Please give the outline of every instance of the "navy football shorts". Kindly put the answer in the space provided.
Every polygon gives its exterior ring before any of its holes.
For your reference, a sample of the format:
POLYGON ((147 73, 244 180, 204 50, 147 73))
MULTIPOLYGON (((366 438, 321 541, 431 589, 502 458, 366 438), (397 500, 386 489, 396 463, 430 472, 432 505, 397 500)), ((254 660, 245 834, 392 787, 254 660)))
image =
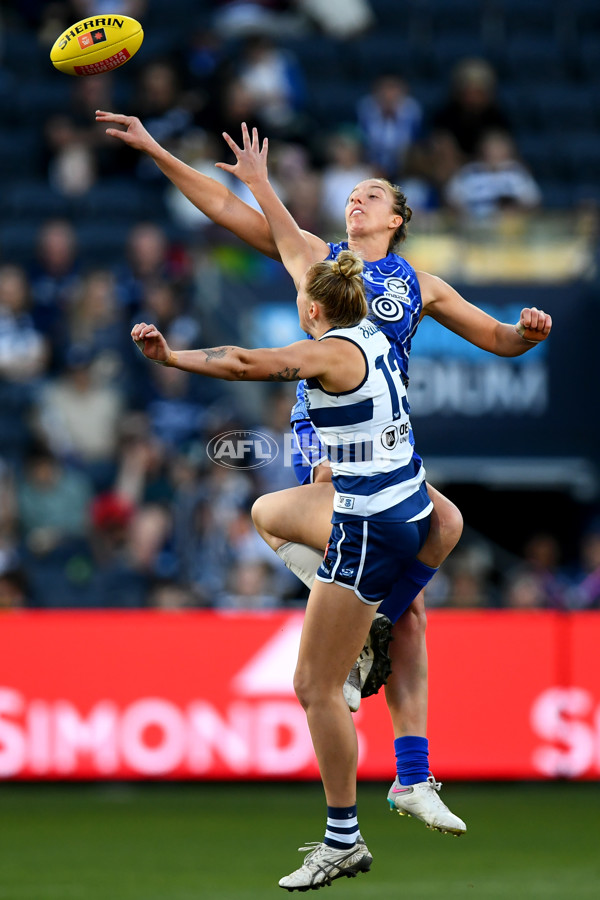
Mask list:
POLYGON ((327 460, 327 453, 318 436, 310 420, 303 419, 292 424, 294 439, 292 447, 292 463, 297 480, 300 485, 310 484, 313 480, 313 474, 315 467, 327 460))
POLYGON ((324 559, 315 575, 319 581, 338 584, 353 590, 362 601, 368 604, 379 604, 390 592, 394 584, 401 577, 403 569, 416 557, 428 536, 430 522, 430 515, 414 522, 404 522, 390 521, 388 512, 379 517, 349 519, 333 525, 324 559))

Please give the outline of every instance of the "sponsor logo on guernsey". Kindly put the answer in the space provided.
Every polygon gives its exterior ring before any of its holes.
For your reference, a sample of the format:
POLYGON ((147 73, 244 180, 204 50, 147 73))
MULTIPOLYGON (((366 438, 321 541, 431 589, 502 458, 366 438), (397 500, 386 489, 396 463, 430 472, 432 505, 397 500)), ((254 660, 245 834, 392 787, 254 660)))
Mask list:
POLYGON ((409 293, 410 287, 408 283, 405 279, 394 276, 385 279, 383 287, 383 293, 374 299, 372 306, 372 312, 379 318, 386 321, 395 321, 403 318, 405 311, 405 303, 409 293))
POLYGON ((355 498, 351 496, 339 494, 336 494, 335 502, 338 507, 342 509, 352 509, 354 506, 355 498))

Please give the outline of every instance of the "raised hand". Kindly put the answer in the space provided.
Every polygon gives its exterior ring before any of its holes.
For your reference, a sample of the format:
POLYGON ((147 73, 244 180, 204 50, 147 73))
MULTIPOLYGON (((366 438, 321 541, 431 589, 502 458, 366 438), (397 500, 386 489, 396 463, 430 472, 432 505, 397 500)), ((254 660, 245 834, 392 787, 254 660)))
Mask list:
POLYGON ((132 339, 142 354, 147 358, 161 365, 171 365, 174 356, 164 337, 156 327, 155 325, 143 322, 137 324, 132 328, 131 335, 132 339))
POLYGON ((260 148, 257 128, 252 128, 252 137, 251 139, 247 125, 244 121, 242 125, 242 149, 225 131, 222 135, 233 152, 237 160, 236 164, 216 163, 216 166, 234 175, 250 187, 258 182, 268 180, 267 162, 268 148, 268 139, 264 138, 260 148))
POLYGON ((153 150, 160 149, 160 145, 152 137, 137 117, 118 114, 100 110, 96 110, 95 116, 96 122, 111 123, 124 127, 120 128, 107 128, 105 133, 118 139, 134 149, 152 154, 153 150))
POLYGON ((531 308, 525 308, 521 311, 520 320, 515 326, 517 333, 525 340, 534 343, 538 343, 546 339, 550 332, 552 325, 552 321, 551 316, 542 310, 533 307, 531 308))

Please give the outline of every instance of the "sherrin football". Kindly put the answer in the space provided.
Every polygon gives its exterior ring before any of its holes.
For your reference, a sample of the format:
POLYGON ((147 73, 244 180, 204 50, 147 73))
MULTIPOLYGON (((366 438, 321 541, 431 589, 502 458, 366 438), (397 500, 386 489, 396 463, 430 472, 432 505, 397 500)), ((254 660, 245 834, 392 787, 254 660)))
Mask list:
POLYGON ((77 76, 87 76, 110 71, 123 65, 136 53, 142 44, 144 34, 140 22, 130 17, 117 14, 104 14, 82 20, 74 24, 60 35, 51 49, 50 58, 54 66, 64 73, 77 76))

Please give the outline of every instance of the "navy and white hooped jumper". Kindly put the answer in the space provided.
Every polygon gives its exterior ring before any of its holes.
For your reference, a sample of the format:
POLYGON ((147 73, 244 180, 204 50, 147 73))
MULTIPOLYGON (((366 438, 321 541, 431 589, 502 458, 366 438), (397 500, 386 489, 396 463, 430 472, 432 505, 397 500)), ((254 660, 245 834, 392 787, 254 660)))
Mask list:
POLYGON ((320 338, 349 341, 361 349, 367 370, 360 384, 353 390, 337 394, 326 391, 317 379, 307 379, 305 395, 307 413, 327 451, 332 470, 332 482, 335 490, 332 521, 333 529, 324 560, 316 576, 322 581, 334 581, 352 589, 365 602, 378 603, 386 596, 408 560, 416 556, 426 536, 432 504, 426 490, 425 471, 420 458, 414 451, 405 384, 395 354, 384 334, 367 318, 354 327, 330 330, 320 338))
MULTIPOLYGON (((412 338, 417 328, 422 312, 422 302, 420 288, 415 271, 405 259, 394 253, 390 253, 382 259, 372 262, 364 261, 363 276, 369 312, 368 318, 378 326, 388 339, 393 349, 397 364, 405 383, 408 384, 408 365, 412 338)), ((300 381, 297 388, 297 400, 291 414, 291 424, 296 436, 297 451, 295 455, 294 466, 299 483, 307 483, 311 478, 311 468, 323 461, 324 455, 311 427, 305 401, 305 382, 300 381)), ((348 242, 329 243, 330 252, 327 259, 336 259, 342 250, 348 249, 348 242)))

